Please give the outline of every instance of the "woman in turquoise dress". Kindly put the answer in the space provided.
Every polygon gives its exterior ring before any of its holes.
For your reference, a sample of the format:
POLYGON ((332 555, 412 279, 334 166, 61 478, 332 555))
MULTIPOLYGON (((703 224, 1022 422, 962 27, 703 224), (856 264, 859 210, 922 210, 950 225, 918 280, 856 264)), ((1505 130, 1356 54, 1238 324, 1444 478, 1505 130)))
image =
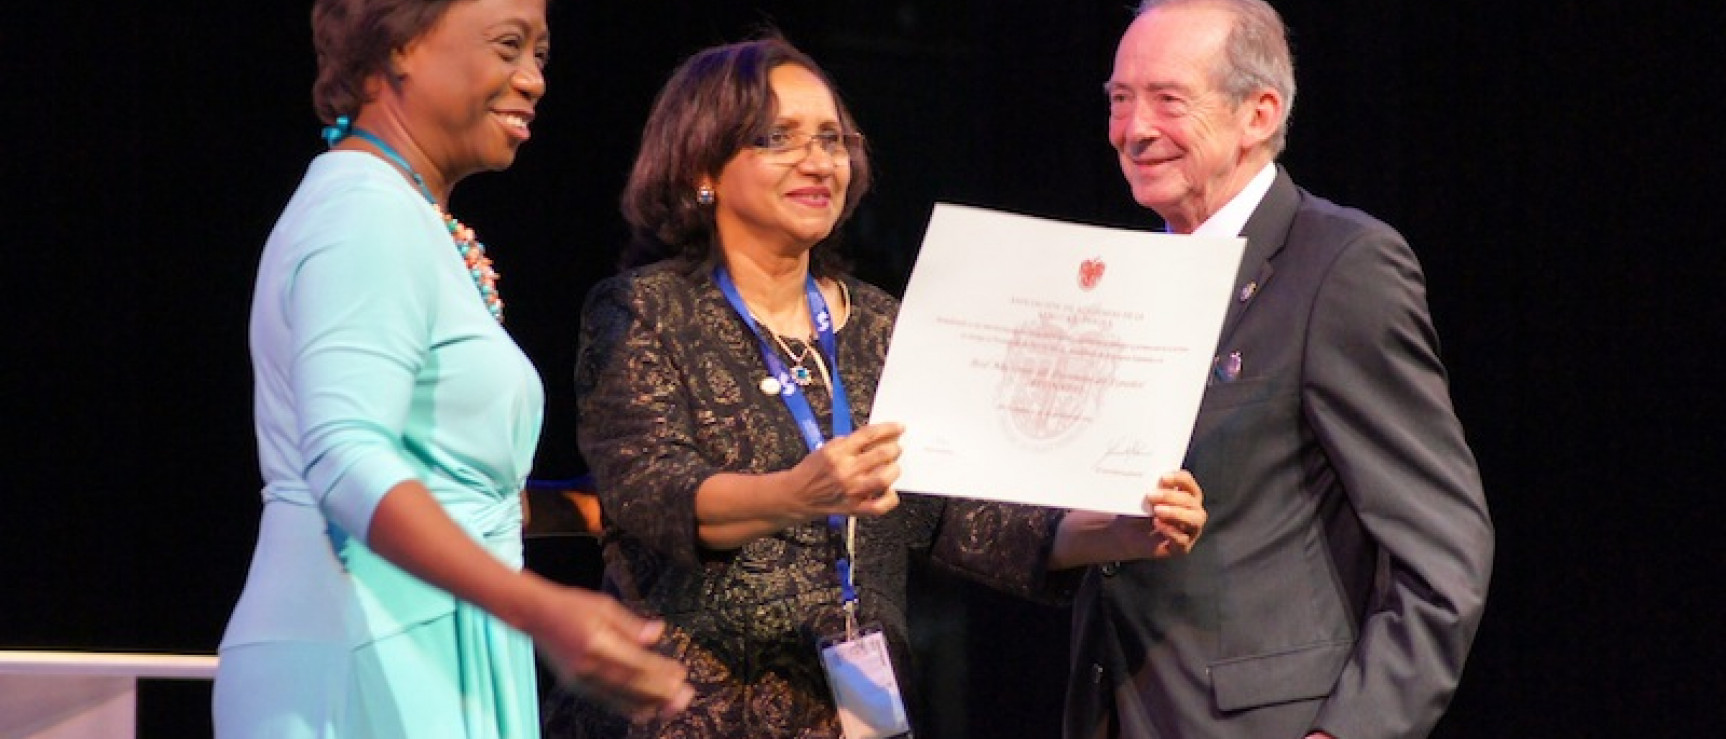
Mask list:
POLYGON ((639 715, 675 712, 690 698, 682 666, 651 651, 664 629, 596 593, 555 585, 521 570, 521 491, 540 431, 544 392, 537 372, 503 328, 495 274, 479 240, 445 210, 452 185, 470 173, 507 168, 526 139, 546 83, 542 70, 549 42, 543 0, 318 0, 311 15, 320 71, 313 95, 332 150, 315 159, 263 248, 249 323, 264 510, 248 580, 222 641, 213 712, 218 737, 530 737, 538 735, 534 642, 561 677, 618 711, 639 715))

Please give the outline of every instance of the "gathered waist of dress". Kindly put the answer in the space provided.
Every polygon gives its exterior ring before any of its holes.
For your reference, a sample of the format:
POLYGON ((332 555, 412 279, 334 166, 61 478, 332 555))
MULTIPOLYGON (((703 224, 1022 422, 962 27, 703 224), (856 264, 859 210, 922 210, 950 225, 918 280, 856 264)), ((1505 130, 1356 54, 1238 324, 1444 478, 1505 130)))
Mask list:
POLYGON ((510 494, 500 491, 498 496, 485 498, 467 497, 457 500, 439 499, 445 509, 457 523, 479 538, 492 542, 512 542, 519 551, 523 525, 523 501, 519 494, 510 494))
MULTIPOLYGON (((519 549, 523 515, 519 488, 491 490, 481 493, 466 489, 444 490, 435 486, 428 486, 439 503, 453 520, 477 539, 483 540, 490 544, 504 543, 507 549, 519 549)), ((266 484, 262 494, 264 505, 278 504, 315 509, 319 507, 314 493, 306 486, 277 481, 266 484)))

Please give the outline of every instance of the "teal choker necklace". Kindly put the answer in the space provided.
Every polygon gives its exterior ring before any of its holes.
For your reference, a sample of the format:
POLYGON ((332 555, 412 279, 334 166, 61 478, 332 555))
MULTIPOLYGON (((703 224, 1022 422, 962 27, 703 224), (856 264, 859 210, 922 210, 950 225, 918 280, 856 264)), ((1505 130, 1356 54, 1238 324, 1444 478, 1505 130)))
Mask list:
POLYGON ((499 323, 503 322, 503 304, 496 284, 499 278, 485 249, 472 230, 450 215, 440 206, 419 173, 412 168, 402 156, 375 134, 354 126, 348 116, 341 116, 334 124, 324 128, 321 134, 331 148, 349 135, 361 138, 378 148, 385 157, 410 177, 425 199, 433 208, 446 227, 486 308, 499 323))

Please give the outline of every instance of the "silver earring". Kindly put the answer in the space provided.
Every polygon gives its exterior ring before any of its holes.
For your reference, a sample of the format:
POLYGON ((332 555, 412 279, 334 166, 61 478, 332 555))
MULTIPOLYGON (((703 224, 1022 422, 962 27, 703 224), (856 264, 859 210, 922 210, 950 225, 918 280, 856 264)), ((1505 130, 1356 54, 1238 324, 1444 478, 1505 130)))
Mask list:
POLYGON ((714 204, 716 199, 716 194, 713 188, 707 185, 702 185, 698 187, 696 194, 696 199, 699 205, 704 206, 710 206, 714 204))

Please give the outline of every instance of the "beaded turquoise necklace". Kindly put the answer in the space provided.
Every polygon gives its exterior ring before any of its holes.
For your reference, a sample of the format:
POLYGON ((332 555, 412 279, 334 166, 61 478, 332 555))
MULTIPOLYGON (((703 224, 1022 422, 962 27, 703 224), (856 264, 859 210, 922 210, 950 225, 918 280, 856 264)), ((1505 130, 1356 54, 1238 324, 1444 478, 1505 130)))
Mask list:
POLYGON ((354 126, 348 116, 341 116, 334 124, 324 128, 322 135, 331 148, 349 135, 364 139, 379 149, 384 156, 410 177, 428 203, 432 207, 446 227, 487 310, 499 323, 503 322, 503 302, 497 288, 499 276, 495 270, 483 244, 478 240, 473 230, 446 212, 429 190, 420 174, 410 166, 402 156, 375 134, 354 126))

